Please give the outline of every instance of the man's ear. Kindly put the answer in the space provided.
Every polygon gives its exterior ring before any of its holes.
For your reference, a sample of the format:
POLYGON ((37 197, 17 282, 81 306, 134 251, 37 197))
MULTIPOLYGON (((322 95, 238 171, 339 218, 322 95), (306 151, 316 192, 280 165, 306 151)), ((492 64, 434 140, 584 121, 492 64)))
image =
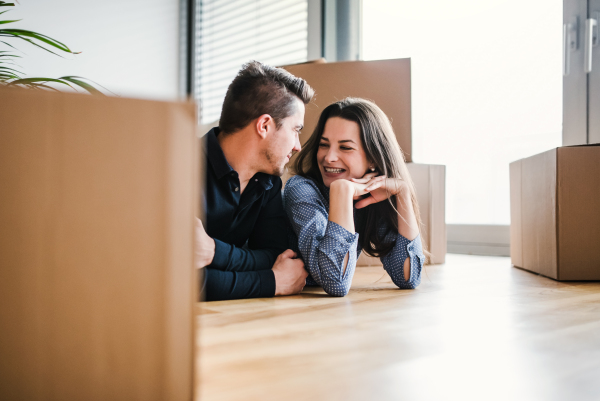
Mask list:
POLYGON ((256 121, 256 130, 258 134, 261 138, 265 139, 275 126, 274 119, 268 114, 262 114, 256 121))

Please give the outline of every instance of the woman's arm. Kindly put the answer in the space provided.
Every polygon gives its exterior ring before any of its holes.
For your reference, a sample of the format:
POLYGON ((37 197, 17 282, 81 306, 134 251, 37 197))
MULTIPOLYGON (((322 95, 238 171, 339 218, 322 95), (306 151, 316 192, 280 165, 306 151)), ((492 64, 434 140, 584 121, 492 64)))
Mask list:
MULTIPOLYGON (((354 185, 350 181, 344 180, 337 180, 330 184, 330 192, 329 221, 336 223, 352 233, 355 233, 354 220, 354 211, 353 198, 355 191, 354 185)), ((348 255, 346 255, 343 262, 342 272, 346 271, 348 260, 348 255)))
POLYGON ((419 229, 412 202, 410 191, 405 182, 402 182, 400 189, 396 195, 396 202, 398 213, 398 233, 395 238, 396 244, 389 254, 381 258, 384 268, 398 287, 405 289, 414 289, 419 285, 421 270, 425 260, 422 248, 421 238, 419 234, 419 229))
POLYGON ((367 184, 366 190, 371 196, 358 202, 355 207, 360 208, 376 202, 385 201, 391 194, 396 196, 396 208, 398 212, 398 233, 395 238, 388 239, 397 243, 389 254, 381 258, 384 268, 389 274, 395 284, 400 288, 413 289, 420 283, 420 273, 425 260, 422 247, 418 224, 413 206, 410 188, 405 181, 398 179, 392 179, 382 176, 371 179, 367 184))
MULTIPOLYGON (((419 229, 414 210, 410 190, 406 182, 402 181, 400 183, 400 188, 396 196, 397 209, 399 214, 398 217, 398 233, 410 241, 413 241, 419 234, 419 229)), ((409 255, 404 262, 403 266, 404 274, 403 274, 405 281, 408 281, 410 277, 411 265, 409 255)))
POLYGON ((308 179, 300 177, 293 177, 286 185, 284 192, 285 208, 294 231, 298 238, 298 249, 311 276, 328 294, 335 296, 343 296, 348 293, 353 276, 356 263, 358 234, 354 233, 353 216, 348 216, 348 210, 343 208, 349 206, 352 214, 352 198, 346 203, 341 201, 345 198, 334 195, 329 199, 340 203, 341 208, 336 206, 334 214, 336 221, 330 220, 330 214, 326 207, 326 200, 313 182, 308 179))

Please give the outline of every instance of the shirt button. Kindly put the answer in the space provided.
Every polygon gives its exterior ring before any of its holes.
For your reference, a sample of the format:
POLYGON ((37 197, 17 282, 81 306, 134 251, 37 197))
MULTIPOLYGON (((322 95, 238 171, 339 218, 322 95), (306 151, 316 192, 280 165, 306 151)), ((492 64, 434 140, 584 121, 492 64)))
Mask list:
POLYGON ((259 179, 255 179, 255 182, 259 181, 257 180, 259 179))
POLYGON ((233 190, 237 192, 239 189, 238 187, 237 187, 233 190))

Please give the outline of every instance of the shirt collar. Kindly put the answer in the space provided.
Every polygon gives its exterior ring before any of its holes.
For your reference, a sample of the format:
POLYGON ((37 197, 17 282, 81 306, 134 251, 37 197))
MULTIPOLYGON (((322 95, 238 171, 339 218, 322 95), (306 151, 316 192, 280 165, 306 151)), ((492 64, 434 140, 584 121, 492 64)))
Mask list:
MULTIPOLYGON (((229 164, 226 159, 222 149, 217 139, 217 135, 221 132, 218 127, 213 127, 206 135, 206 155, 216 175, 217 179, 219 179, 235 171, 229 164)), ((264 173, 257 173, 250 179, 258 182, 266 190, 273 188, 273 180, 274 176, 264 173)))
POLYGON ((220 145, 217 139, 217 136, 220 131, 218 127, 214 127, 206 135, 206 155, 216 175, 217 179, 219 179, 228 174, 234 171, 227 161, 220 145))

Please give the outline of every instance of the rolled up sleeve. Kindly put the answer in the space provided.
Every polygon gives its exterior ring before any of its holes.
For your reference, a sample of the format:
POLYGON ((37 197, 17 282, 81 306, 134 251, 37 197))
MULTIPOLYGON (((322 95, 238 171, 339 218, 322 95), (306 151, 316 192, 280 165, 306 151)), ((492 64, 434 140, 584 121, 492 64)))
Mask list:
POLYGON ((289 180, 285 187, 284 196, 285 209, 291 222, 292 228, 298 239, 298 249, 311 278, 331 296, 345 296, 349 291, 356 266, 358 234, 350 232, 338 224, 328 220, 328 209, 324 202, 323 196, 313 182, 307 179, 296 176, 289 180), (344 271, 344 259, 348 254, 348 260, 344 271))
POLYGON ((401 235, 396 233, 396 242, 393 250, 381 259, 383 266, 390 276, 393 282, 401 289, 414 289, 420 284, 421 278, 421 271, 425 261, 425 257, 423 253, 420 233, 412 242, 401 235), (410 257, 410 275, 408 280, 405 279, 404 272, 404 264, 407 257, 410 257))

